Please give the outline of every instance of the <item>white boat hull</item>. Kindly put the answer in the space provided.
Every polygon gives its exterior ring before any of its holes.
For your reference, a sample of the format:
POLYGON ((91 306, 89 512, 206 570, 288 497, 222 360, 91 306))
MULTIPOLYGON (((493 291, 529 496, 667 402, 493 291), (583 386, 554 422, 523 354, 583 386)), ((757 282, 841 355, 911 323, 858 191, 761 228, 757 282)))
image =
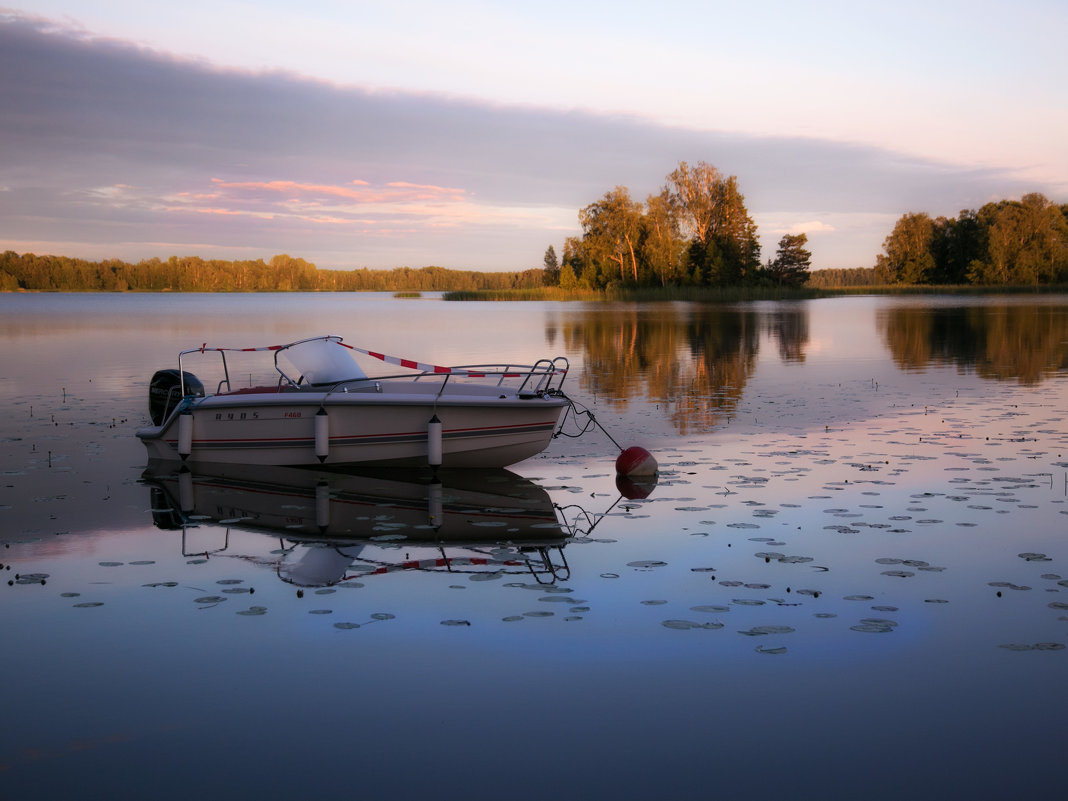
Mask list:
POLYGON ((278 392, 259 394, 226 394, 197 399, 185 409, 176 411, 161 425, 137 431, 152 459, 207 463, 293 466, 426 465, 433 446, 428 431, 432 416, 441 421, 441 467, 505 467, 535 455, 547 448, 566 403, 566 398, 547 395, 522 396, 481 386, 466 386, 457 381, 441 393, 439 387, 410 382, 376 391, 356 392, 278 392), (317 434, 316 418, 322 408, 327 418, 317 434))

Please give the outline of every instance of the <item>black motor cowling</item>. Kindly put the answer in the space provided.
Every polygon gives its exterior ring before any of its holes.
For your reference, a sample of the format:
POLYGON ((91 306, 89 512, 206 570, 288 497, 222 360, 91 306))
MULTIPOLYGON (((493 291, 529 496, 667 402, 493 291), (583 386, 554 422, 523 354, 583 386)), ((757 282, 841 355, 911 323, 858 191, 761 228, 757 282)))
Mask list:
POLYGON ((179 373, 178 369, 166 369, 158 371, 153 375, 149 389, 149 407, 150 415, 153 425, 160 426, 182 399, 182 383, 184 378, 185 396, 201 397, 205 395, 203 384, 190 372, 179 373))

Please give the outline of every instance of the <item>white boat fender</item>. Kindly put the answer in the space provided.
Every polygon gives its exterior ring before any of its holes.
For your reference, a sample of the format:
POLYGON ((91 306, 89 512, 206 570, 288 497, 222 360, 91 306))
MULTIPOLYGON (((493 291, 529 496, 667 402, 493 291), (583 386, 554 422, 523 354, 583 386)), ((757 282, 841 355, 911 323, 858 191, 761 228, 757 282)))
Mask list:
POLYGON ((178 421, 178 441, 177 448, 179 456, 184 460, 191 454, 193 437, 193 414, 188 408, 179 414, 178 421))
POLYGON ((442 463, 443 459, 442 450, 442 423, 435 413, 428 423, 427 432, 427 456, 428 464, 432 467, 439 467, 442 463))
POLYGON ((435 480, 428 485, 428 522, 435 530, 439 529, 443 523, 443 489, 441 481, 435 480))
POLYGON ((178 484, 179 506, 181 512, 188 514, 195 511, 195 492, 192 472, 187 468, 183 466, 178 475, 178 484))
POLYGON ((624 477, 641 476, 655 476, 658 471, 658 464, 650 452, 644 448, 637 446, 631 446, 621 451, 615 462, 617 474, 624 477))
POLYGON ((316 523, 319 528, 321 533, 325 534, 329 526, 330 516, 330 488, 328 483, 324 481, 320 481, 316 486, 315 492, 316 498, 316 523))
POLYGON ((324 407, 320 407, 314 418, 314 441, 315 455, 321 463, 325 461, 329 454, 329 417, 324 407))

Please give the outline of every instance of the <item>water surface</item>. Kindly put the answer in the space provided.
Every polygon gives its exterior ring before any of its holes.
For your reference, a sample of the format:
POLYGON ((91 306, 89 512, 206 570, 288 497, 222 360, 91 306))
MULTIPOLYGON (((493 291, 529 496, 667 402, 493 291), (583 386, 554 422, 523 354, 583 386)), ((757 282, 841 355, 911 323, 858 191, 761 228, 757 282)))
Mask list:
POLYGON ((470 304, 369 295, 0 295, 0 470, 4 719, 0 737, 0 786, 9 797, 217 797, 343 791, 381 797, 397 792, 484 798, 707 796, 866 798, 1022 797, 1059 791, 1068 632, 1068 298, 862 298, 734 305, 470 304), (478 478, 446 475, 435 489, 427 475, 318 476, 277 470, 197 477, 190 497, 168 471, 149 472, 134 430, 147 422, 147 380, 186 347, 272 345, 323 332, 393 355, 439 364, 567 356, 574 367, 566 386, 620 444, 648 446, 662 465, 659 482, 647 498, 621 498, 612 468, 616 447, 595 429, 579 439, 558 438, 542 456, 478 478))

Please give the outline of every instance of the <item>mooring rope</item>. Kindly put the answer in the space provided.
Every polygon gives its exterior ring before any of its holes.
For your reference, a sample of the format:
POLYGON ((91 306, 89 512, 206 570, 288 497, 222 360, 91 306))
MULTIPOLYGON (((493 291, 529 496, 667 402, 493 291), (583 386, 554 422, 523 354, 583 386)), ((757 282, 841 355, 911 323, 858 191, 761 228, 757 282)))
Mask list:
POLYGON ((575 438, 581 437, 593 426, 599 428, 620 451, 624 450, 619 444, 596 418, 592 411, 588 407, 582 406, 580 410, 578 403, 561 391, 557 390, 549 394, 563 398, 569 403, 557 431, 553 435, 554 439, 560 436, 575 438), (581 430, 574 434, 563 431, 568 420, 572 416, 576 426, 581 426, 581 430), (578 417, 587 417, 585 423, 580 423, 578 417))

